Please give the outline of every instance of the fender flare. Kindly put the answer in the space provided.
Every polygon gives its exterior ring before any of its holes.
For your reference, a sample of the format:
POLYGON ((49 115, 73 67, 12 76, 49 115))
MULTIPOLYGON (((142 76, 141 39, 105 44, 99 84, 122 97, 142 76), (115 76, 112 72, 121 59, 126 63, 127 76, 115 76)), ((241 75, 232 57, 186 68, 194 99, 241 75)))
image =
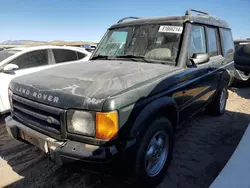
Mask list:
MULTIPOLYGON (((163 97, 158 99, 157 99, 146 105, 140 113, 139 115, 134 122, 130 132, 130 136, 135 137, 137 137, 141 131, 142 131, 150 125, 150 123, 155 119, 152 117, 155 117, 159 115, 158 112, 162 111, 164 109, 171 108, 175 109, 175 112, 173 111, 175 115, 175 117, 173 117, 175 124, 176 125, 172 125, 174 130, 178 121, 179 115, 176 101, 172 98, 168 97, 163 97)), ((163 116, 167 117, 166 115, 160 114, 163 116)))

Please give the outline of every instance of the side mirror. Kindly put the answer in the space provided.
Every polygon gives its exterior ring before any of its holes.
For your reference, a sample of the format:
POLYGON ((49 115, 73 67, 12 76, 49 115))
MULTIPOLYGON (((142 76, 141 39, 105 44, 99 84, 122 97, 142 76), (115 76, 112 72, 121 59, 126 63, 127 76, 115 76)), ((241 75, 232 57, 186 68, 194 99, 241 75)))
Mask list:
POLYGON ((208 62, 210 59, 209 55, 206 53, 194 53, 191 59, 190 57, 190 61, 191 60, 193 64, 200 64, 208 62))
POLYGON ((18 65, 14 64, 10 64, 6 65, 3 69, 3 72, 6 73, 12 73, 16 70, 19 69, 18 65))
POLYGON ((246 73, 250 73, 250 44, 245 44, 247 45, 242 45, 238 48, 237 49, 234 54, 234 62, 235 68, 246 73))

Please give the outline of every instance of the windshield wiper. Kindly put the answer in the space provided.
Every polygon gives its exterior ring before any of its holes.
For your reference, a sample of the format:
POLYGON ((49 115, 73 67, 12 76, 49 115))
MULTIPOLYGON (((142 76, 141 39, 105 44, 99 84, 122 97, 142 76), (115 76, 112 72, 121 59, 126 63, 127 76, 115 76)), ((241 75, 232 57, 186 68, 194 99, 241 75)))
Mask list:
POLYGON ((171 64, 174 62, 170 61, 155 60, 153 59, 147 59, 143 56, 128 55, 118 56, 107 56, 99 55, 94 57, 90 60, 100 59, 111 60, 115 60, 120 58, 123 59, 127 59, 132 61, 141 62, 151 63, 166 64, 171 64))
POLYGON ((123 55, 121 56, 114 56, 117 58, 144 58, 144 56, 140 56, 130 55, 123 55))
POLYGON ((128 55, 124 55, 122 56, 115 56, 115 58, 121 58, 128 59, 134 61, 141 61, 149 63, 149 61, 144 58, 146 57, 142 56, 128 55))

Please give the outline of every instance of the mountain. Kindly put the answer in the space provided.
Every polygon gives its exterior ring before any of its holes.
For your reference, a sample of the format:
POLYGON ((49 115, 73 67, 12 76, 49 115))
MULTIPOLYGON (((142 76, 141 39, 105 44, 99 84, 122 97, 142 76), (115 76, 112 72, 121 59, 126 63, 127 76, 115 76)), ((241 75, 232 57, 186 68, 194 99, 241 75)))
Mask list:
POLYGON ((57 45, 62 46, 66 45, 71 46, 81 46, 85 44, 96 44, 96 42, 84 41, 72 41, 72 42, 60 40, 55 40, 50 42, 44 41, 27 40, 8 40, 1 43, 0 44, 0 45, 4 46, 5 45, 19 45, 30 46, 47 45, 57 45))
POLYGON ((41 43, 45 44, 49 42, 44 41, 40 41, 30 40, 6 40, 8 41, 4 41, 0 43, 0 44, 11 45, 22 45, 26 43, 41 43))
POLYGON ((47 44, 52 45, 71 45, 75 46, 73 45, 80 46, 86 44, 95 44, 95 42, 85 41, 74 41, 70 42, 61 40, 55 40, 50 42, 47 44))

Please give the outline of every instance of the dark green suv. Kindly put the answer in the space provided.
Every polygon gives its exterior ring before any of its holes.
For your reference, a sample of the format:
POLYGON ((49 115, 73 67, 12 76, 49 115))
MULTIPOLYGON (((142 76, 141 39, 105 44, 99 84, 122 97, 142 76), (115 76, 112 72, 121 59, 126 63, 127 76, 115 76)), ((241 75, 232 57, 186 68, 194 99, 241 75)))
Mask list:
POLYGON ((233 59, 234 47, 230 28, 226 22, 203 12, 190 9, 182 16, 147 18, 130 17, 121 20, 116 24, 110 27, 93 54, 90 61, 85 63, 75 62, 16 78, 10 83, 9 96, 12 108, 10 116, 6 118, 6 126, 9 134, 20 141, 27 142, 37 146, 46 152, 50 158, 60 164, 72 161, 83 161, 89 163, 108 163, 118 159, 128 160, 128 155, 139 183, 152 186, 159 184, 163 178, 172 158, 175 131, 189 118, 203 110, 212 115, 220 115, 224 114, 228 94, 227 89, 233 77, 234 69, 233 59), (192 10, 201 14, 195 15, 191 14, 192 10))

